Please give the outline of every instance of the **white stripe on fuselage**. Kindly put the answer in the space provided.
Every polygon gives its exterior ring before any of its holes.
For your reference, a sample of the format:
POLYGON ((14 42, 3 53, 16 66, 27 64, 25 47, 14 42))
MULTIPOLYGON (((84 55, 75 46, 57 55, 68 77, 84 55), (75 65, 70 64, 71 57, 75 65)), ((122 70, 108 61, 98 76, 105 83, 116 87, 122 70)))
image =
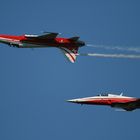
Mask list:
POLYGON ((16 39, 12 39, 0 37, 0 41, 11 42, 18 42, 20 41, 16 39))
POLYGON ((23 43, 16 39, 12 39, 0 37, 0 41, 4 43, 9 43, 10 44, 17 45, 22 48, 37 48, 46 47, 50 47, 46 45, 40 45, 28 43, 23 43))
POLYGON ((85 100, 86 101, 90 99, 96 99, 94 100, 98 99, 96 100, 101 99, 110 99, 114 98, 119 99, 117 98, 122 99, 133 99, 133 97, 121 96, 96 96, 92 97, 80 98, 79 97, 78 101, 79 99, 84 101, 85 100))
POLYGON ((16 39, 12 39, 0 37, 0 41, 7 43, 15 44, 16 45, 20 44, 20 41, 16 39))

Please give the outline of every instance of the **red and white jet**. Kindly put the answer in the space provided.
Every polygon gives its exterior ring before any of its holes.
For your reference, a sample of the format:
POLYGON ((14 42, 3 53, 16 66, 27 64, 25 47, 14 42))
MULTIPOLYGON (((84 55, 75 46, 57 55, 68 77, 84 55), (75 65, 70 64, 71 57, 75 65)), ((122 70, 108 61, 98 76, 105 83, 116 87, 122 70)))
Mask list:
POLYGON ((102 94, 95 96, 91 97, 81 98, 69 100, 67 101, 69 102, 82 104, 97 105, 106 105, 116 108, 120 108, 124 110, 129 111, 136 110, 134 109, 140 108, 140 98, 136 98, 132 97, 122 96, 122 94, 118 95, 112 94, 102 94))
POLYGON ((79 47, 81 47, 85 45, 85 42, 79 40, 79 37, 63 38, 59 38, 57 37, 59 33, 55 33, 47 32, 42 35, 26 35, 28 34, 18 36, 8 35, 0 35, 0 42, 3 43, 7 44, 11 46, 14 46, 18 48, 39 48, 52 47, 56 47, 60 49, 63 52, 70 62, 74 63, 75 62, 79 47))

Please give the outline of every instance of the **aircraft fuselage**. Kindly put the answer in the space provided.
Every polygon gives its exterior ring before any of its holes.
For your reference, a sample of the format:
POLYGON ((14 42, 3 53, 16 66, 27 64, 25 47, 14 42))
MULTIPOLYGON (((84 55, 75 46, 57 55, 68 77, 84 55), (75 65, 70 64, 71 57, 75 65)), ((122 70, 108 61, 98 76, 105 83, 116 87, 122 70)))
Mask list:
POLYGON ((69 100, 67 101, 69 102, 82 104, 97 105, 106 105, 116 108, 121 108, 128 111, 131 111, 137 108, 140 108, 140 99, 138 98, 130 97, 119 95, 108 94, 108 96, 100 96, 102 95, 97 96, 82 98, 75 99, 69 100))
POLYGON ((49 47, 64 47, 69 48, 70 46, 79 47, 83 46, 84 44, 84 42, 79 40, 77 41, 72 41, 66 38, 56 38, 52 39, 46 38, 38 38, 32 35, 30 39, 30 36, 24 35, 18 36, 4 35, 0 35, 0 42, 11 45, 15 46, 19 48, 32 48, 49 47))

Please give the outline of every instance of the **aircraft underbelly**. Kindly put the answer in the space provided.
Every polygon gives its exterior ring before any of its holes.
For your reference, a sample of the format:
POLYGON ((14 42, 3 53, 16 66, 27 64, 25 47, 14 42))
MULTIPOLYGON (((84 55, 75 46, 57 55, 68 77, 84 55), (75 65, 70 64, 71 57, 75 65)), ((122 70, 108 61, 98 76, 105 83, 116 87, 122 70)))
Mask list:
POLYGON ((45 45, 39 44, 34 44, 26 43, 22 43, 18 45, 20 46, 18 47, 25 48, 42 48, 49 47, 51 46, 47 46, 45 43, 45 45))
POLYGON ((86 101, 87 104, 102 105, 111 105, 111 101, 110 100, 100 99, 95 100, 94 98, 94 100, 86 101))

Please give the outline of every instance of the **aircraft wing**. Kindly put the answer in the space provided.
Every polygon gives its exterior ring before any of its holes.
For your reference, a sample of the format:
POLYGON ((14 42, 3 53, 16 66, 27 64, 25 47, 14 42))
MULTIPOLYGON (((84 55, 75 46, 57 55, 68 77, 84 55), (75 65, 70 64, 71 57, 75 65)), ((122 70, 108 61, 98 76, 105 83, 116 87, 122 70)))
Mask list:
POLYGON ((60 48, 61 50, 69 61, 73 63, 75 62, 77 55, 78 51, 78 47, 75 47, 65 48, 62 47, 60 48))
POLYGON ((35 38, 42 39, 52 39, 56 38, 59 33, 54 33, 46 32, 45 34, 41 35, 25 35, 27 38, 32 39, 37 39, 35 38))
POLYGON ((43 39, 47 38, 48 39, 52 39, 56 38, 59 33, 45 33, 45 34, 38 36, 38 38, 42 38, 43 39))
POLYGON ((114 103, 113 102, 112 107, 116 107, 121 108, 127 111, 131 111, 137 108, 140 108, 140 99, 139 99, 135 101, 131 101, 126 103, 114 103))

